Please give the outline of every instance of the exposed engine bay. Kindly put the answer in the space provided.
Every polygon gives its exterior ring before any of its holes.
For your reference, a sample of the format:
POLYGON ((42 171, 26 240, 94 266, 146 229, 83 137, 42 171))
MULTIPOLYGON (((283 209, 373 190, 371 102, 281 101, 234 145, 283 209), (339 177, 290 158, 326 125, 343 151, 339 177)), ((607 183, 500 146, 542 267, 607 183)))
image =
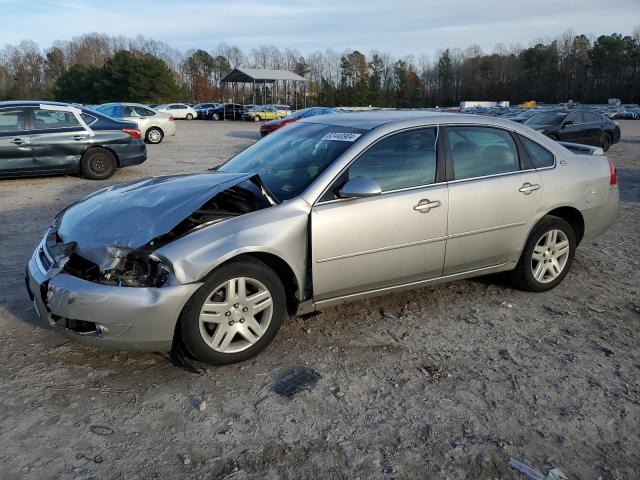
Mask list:
POLYGON ((171 275, 171 266, 153 253, 159 248, 193 231, 227 219, 272 206, 277 202, 257 175, 210 173, 163 177, 124 185, 129 188, 110 187, 87 197, 59 213, 42 244, 43 252, 42 261, 53 265, 49 277, 63 271, 78 278, 109 285, 135 287, 159 287, 165 284, 171 275), (192 195, 184 195, 184 191, 177 190, 186 182, 192 195), (107 244, 97 241, 101 238, 112 238, 112 242, 107 244), (105 216, 115 218, 115 222, 105 222, 105 216), (140 195, 150 196, 144 205, 140 195), (204 198, 207 189, 210 198, 204 198), (215 182, 202 182, 203 178, 215 182), (65 225, 69 217, 71 226, 65 225))

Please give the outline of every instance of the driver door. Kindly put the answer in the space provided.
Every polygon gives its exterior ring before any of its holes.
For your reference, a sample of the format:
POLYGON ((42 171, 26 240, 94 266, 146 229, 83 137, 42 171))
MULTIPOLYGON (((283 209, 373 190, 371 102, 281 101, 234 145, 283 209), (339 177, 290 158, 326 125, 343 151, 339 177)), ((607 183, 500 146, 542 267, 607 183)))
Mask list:
POLYGON ((436 128, 420 128, 393 134, 378 141, 356 159, 312 209, 311 221, 312 274, 315 301, 334 297, 437 277, 442 274, 445 251, 448 204, 448 192, 446 184, 436 184, 436 128), (334 194, 346 181, 359 176, 367 176, 380 184, 382 194, 364 198, 339 198, 334 194))

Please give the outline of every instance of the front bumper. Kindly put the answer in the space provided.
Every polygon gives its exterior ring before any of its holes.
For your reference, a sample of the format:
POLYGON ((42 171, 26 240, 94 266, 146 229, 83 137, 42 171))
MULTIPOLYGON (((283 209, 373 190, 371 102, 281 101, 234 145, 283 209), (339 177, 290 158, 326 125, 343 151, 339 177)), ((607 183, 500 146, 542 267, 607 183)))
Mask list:
POLYGON ((123 287, 99 284, 75 277, 63 272, 53 275, 45 269, 39 256, 43 254, 42 245, 38 245, 27 265, 26 279, 27 289, 39 317, 73 340, 88 345, 110 348, 147 351, 167 351, 171 349, 176 323, 184 305, 201 284, 190 284, 157 288, 123 287))

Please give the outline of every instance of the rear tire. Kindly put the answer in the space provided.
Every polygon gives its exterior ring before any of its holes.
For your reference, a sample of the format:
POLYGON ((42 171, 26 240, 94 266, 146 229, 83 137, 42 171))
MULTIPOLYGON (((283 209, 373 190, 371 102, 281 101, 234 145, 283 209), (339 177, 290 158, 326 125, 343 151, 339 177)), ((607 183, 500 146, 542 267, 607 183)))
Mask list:
POLYGON ((202 362, 219 365, 230 364, 246 360, 256 355, 267 347, 276 335, 284 319, 286 308, 286 299, 284 287, 276 273, 265 264, 257 259, 248 258, 230 262, 215 270, 206 277, 202 286, 192 295, 182 312, 178 332, 185 347, 192 356, 202 362), (251 300, 259 295, 258 300, 251 300))
POLYGON ((220 120, 220 115, 216 113, 215 113, 212 115, 212 119, 217 121, 220 120))
POLYGON ((610 149, 612 143, 612 139, 610 135, 606 132, 601 135, 600 140, 600 144, 603 151, 606 152, 610 149))
POLYGON ((148 143, 153 144, 160 144, 163 139, 163 133, 160 129, 156 127, 153 127, 146 131, 145 139, 148 143))
POLYGON ((91 149, 85 153, 80 162, 81 173, 87 178, 94 180, 104 180, 110 178, 116 170, 117 166, 117 161, 113 153, 101 147, 97 147, 91 149))
POLYGON ((541 219, 532 231, 526 243, 516 268, 511 272, 512 281, 523 290, 538 292, 546 291, 554 288, 566 277, 571 267, 574 258, 576 246, 576 235, 570 224, 562 218, 548 215, 541 219))

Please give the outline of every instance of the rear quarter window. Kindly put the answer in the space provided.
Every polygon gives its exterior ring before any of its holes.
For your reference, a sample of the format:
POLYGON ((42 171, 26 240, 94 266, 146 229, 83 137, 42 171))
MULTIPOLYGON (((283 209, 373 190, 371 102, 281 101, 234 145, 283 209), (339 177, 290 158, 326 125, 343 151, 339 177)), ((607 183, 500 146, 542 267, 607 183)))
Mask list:
POLYGON ((520 135, 520 139, 526 151, 533 163, 535 168, 542 168, 554 166, 554 155, 548 150, 537 143, 525 137, 520 135))

